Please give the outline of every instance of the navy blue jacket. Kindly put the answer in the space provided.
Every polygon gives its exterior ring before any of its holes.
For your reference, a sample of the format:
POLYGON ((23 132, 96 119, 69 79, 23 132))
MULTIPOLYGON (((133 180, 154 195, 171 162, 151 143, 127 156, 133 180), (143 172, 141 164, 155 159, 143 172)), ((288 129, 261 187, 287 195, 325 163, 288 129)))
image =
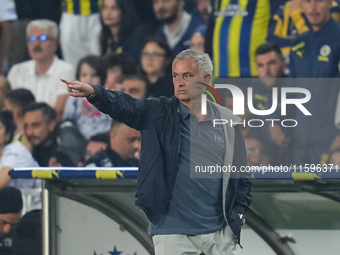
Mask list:
POLYGON ((340 26, 332 17, 319 31, 315 32, 311 30, 298 37, 291 48, 289 68, 291 78, 313 78, 311 79, 304 79, 294 80, 292 85, 307 89, 311 94, 311 99, 303 105, 313 116, 305 116, 300 110, 296 110, 296 116, 293 118, 298 121, 298 125, 293 129, 294 133, 294 144, 299 147, 304 148, 311 148, 324 144, 328 149, 323 153, 327 153, 335 136, 339 133, 334 124, 334 119, 340 85, 339 87, 337 79, 326 79, 329 78, 336 78, 340 77, 339 67, 340 59, 340 26))
POLYGON ((295 78, 335 78, 340 76, 339 70, 340 50, 340 24, 336 22, 332 17, 327 24, 318 31, 316 32, 311 30, 297 37, 291 48, 289 65, 290 77, 295 78))
MULTIPOLYGON (((124 123, 133 128, 141 131, 141 136, 142 144, 139 168, 138 185, 138 189, 136 195, 136 205, 143 209, 149 220, 156 225, 160 218, 163 214, 171 197, 178 169, 178 154, 180 142, 180 124, 179 101, 176 97, 168 98, 164 97, 148 99, 136 99, 124 93, 115 91, 109 91, 99 86, 95 86, 96 95, 89 101, 101 111, 108 114, 116 120, 124 123)), ((241 178, 240 173, 232 173, 230 177, 226 192, 225 209, 225 217, 230 227, 239 241, 241 226, 241 220, 238 214, 239 213, 244 215, 251 201, 250 190, 251 184, 250 178, 241 178)), ((244 143, 241 130, 240 128, 235 128, 235 138, 233 160, 233 165, 239 168, 246 165, 246 156, 244 143)))

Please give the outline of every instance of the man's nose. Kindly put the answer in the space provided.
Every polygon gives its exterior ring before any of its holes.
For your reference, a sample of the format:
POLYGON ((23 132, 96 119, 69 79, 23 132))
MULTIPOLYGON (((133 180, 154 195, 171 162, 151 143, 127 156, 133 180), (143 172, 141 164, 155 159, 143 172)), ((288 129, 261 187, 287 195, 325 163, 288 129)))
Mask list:
POLYGON ((154 8, 156 12, 160 11, 161 8, 162 10, 163 6, 163 1, 158 1, 154 4, 154 8))
POLYGON ((35 46, 40 45, 40 40, 37 39, 33 41, 28 42, 32 45, 30 46, 37 47, 35 46))
POLYGON ((134 150, 136 151, 140 151, 141 145, 141 144, 140 140, 137 140, 133 142, 133 146, 132 144, 134 150))
POLYGON ((11 225, 9 224, 5 224, 3 227, 3 233, 7 234, 10 233, 11 229, 11 225))
POLYGON ((24 131, 27 136, 30 136, 32 133, 32 129, 29 127, 25 127, 24 131))
POLYGON ((141 146, 141 142, 142 141, 139 140, 135 141, 134 146, 135 149, 139 150, 141 146))
POLYGON ((270 74, 270 68, 267 64, 265 67, 265 74, 268 75, 270 74))
POLYGON ((182 87, 185 83, 184 84, 184 79, 183 78, 179 76, 180 77, 176 77, 175 79, 175 83, 180 86, 182 85, 182 87))

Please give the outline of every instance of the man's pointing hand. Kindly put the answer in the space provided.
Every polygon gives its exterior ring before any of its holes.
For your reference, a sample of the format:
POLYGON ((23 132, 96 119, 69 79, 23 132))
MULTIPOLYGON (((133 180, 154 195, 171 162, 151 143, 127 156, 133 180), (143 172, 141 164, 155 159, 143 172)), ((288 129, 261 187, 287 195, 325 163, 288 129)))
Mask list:
POLYGON ((59 79, 66 84, 67 84, 67 89, 70 96, 77 97, 88 97, 92 95, 95 91, 93 87, 91 85, 77 81, 69 81, 65 79, 61 78, 59 79))

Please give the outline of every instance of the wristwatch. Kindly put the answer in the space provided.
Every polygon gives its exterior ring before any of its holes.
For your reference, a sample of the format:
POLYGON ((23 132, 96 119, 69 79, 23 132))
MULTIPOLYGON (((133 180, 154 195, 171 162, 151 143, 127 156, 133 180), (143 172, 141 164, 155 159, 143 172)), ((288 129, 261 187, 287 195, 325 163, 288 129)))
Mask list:
POLYGON ((92 86, 93 90, 94 88, 94 93, 87 97, 87 99, 92 99, 96 94, 95 86, 91 84, 88 85, 92 86))

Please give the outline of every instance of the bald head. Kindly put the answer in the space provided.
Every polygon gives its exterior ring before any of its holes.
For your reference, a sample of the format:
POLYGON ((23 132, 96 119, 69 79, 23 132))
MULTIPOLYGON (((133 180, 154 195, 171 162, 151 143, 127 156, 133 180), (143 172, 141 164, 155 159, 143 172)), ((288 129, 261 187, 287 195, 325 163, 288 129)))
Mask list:
POLYGON ((133 158, 135 155, 140 149, 140 132, 127 126, 125 124, 114 121, 113 126, 110 132, 110 139, 111 149, 115 151, 119 156, 125 160, 129 158, 133 158))

